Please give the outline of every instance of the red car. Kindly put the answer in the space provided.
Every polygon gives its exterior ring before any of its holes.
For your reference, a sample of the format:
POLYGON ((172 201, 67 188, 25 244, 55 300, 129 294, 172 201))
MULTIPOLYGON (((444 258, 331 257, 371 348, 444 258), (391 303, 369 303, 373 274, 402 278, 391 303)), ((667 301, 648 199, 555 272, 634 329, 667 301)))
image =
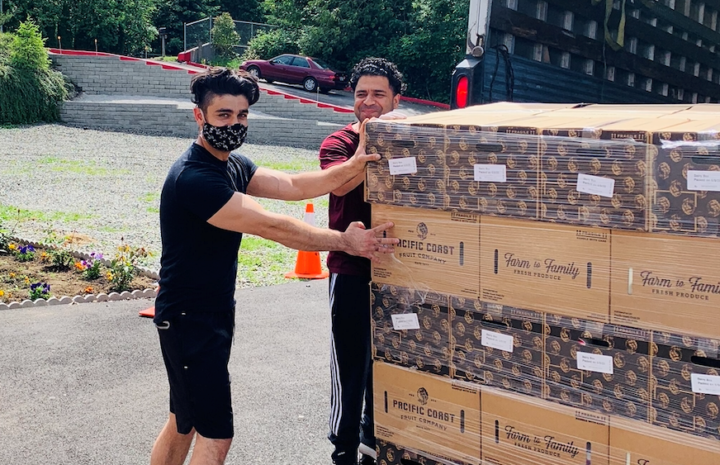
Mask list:
POLYGON ((240 67, 258 78, 262 78, 269 83, 276 81, 292 84, 301 84, 306 91, 313 92, 319 89, 321 93, 326 93, 333 89, 341 90, 347 87, 347 74, 332 70, 323 60, 295 55, 286 54, 267 60, 249 60, 242 63, 240 67))

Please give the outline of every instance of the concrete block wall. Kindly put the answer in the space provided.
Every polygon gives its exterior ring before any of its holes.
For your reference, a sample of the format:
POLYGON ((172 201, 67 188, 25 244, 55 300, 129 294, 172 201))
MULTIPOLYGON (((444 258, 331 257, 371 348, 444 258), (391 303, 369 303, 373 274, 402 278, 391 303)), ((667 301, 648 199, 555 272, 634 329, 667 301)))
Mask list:
POLYGON ((320 108, 315 105, 302 103, 297 99, 287 99, 281 95, 272 95, 262 91, 260 97, 256 104, 251 107, 251 113, 253 110, 285 118, 298 119, 311 119, 338 124, 347 124, 355 121, 355 117, 353 113, 337 112, 330 108, 320 108))
MULTIPOLYGON (((86 127, 125 131, 143 131, 183 137, 195 137, 197 130, 191 110, 189 85, 192 75, 186 70, 163 69, 160 65, 148 65, 145 61, 123 60, 116 56, 50 55, 58 70, 70 78, 85 94, 93 96, 130 96, 126 98, 109 98, 106 102, 90 101, 81 97, 64 104, 60 117, 68 124, 86 127), (142 102, 132 101, 132 97, 149 97, 142 102), (162 97, 176 101, 163 101, 162 97)), ((251 109, 251 128, 247 140, 258 142, 292 146, 318 146, 326 136, 341 126, 354 121, 354 114, 337 112, 330 108, 320 108, 313 104, 301 103, 299 99, 288 99, 283 96, 262 92, 259 100, 251 109)))
POLYGON ((306 120, 299 120, 275 118, 249 118, 248 143, 258 143, 281 146, 309 148, 317 150, 326 137, 342 127, 342 125, 306 120))
MULTIPOLYGON (((143 61, 125 61, 113 56, 82 56, 53 54, 51 57, 58 70, 70 78, 85 93, 95 95, 135 95, 190 99, 191 95, 189 90, 191 75, 185 70, 164 69, 157 65, 148 65, 143 61)), ((282 95, 273 95, 262 91, 259 101, 253 106, 254 110, 285 118, 298 119, 309 119, 344 124, 354 121, 354 114, 337 112, 330 108, 320 108, 312 104, 305 104, 296 99, 287 99, 282 95)))
POLYGON ((142 61, 125 61, 113 56, 93 56, 51 55, 51 59, 58 70, 68 77, 87 94, 116 95, 131 95, 152 96, 174 98, 191 98, 189 89, 191 76, 187 70, 176 70, 164 69, 158 65, 148 65, 142 61))
MULTIPOLYGON (((86 102, 79 99, 74 101, 65 102, 61 110, 61 117, 64 122, 73 126, 120 131, 151 132, 169 136, 193 138, 197 136, 198 128, 191 110, 181 105, 171 104, 122 103, 86 102)), ((248 142, 295 147, 308 147, 317 148, 325 137, 342 126, 309 120, 297 120, 251 115, 249 122, 248 142)))
POLYGON ((66 102, 61 109, 61 119, 69 125, 92 128, 120 131, 128 131, 151 132, 169 136, 186 137, 195 137, 198 130, 192 112, 186 108, 180 108, 176 105, 170 104, 117 103, 108 104, 101 102, 84 102, 80 99, 66 102))

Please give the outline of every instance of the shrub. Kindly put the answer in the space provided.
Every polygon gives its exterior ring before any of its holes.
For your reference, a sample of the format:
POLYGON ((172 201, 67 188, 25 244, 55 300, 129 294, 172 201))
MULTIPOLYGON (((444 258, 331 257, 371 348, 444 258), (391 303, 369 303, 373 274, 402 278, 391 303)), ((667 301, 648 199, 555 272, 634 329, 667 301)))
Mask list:
POLYGON ((48 56, 38 29, 32 22, 21 23, 17 34, 0 34, 0 125, 15 124, 30 124, 38 122, 53 122, 59 120, 59 104, 68 98, 73 89, 72 84, 61 74, 50 69, 48 56))
POLYGON ((292 54, 298 54, 300 50, 298 43, 297 33, 293 31, 278 28, 268 31, 264 31, 257 34, 250 42, 246 51, 243 56, 244 60, 257 58, 268 59, 285 53, 292 54))

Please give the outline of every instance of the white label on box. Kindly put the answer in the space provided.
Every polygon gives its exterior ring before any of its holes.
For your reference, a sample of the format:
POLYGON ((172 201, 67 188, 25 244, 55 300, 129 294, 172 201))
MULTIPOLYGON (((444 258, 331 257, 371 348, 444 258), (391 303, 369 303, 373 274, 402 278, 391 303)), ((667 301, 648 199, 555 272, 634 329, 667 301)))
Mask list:
POLYGON ((480 164, 474 164, 474 181, 487 182, 506 182, 506 165, 480 164))
POLYGON ((598 196, 612 198, 614 193, 615 180, 607 178, 583 174, 579 172, 577 181, 576 190, 580 192, 598 196))
POLYGON ((703 171, 689 170, 687 173, 688 190, 697 191, 707 191, 720 192, 720 172, 716 171, 703 171))
POLYGON ((581 370, 601 373, 606 374, 613 374, 613 359, 611 356, 607 356, 581 352, 577 352, 577 367, 581 370))
POLYGON ((514 340, 513 336, 486 330, 482 330, 481 343, 484 346, 489 347, 503 351, 512 353, 514 349, 514 340))
POLYGON ((406 157, 404 158, 397 158, 389 160, 389 169, 391 175, 396 175, 413 174, 417 173, 416 157, 406 157))
POLYGON ((420 327, 418 319, 417 314, 413 313, 407 314, 395 314, 391 315, 393 323, 393 329, 398 330, 407 330, 420 329, 420 327))
POLYGON ((720 376, 704 375, 694 373, 691 375, 692 391, 695 393, 713 395, 720 395, 720 376))

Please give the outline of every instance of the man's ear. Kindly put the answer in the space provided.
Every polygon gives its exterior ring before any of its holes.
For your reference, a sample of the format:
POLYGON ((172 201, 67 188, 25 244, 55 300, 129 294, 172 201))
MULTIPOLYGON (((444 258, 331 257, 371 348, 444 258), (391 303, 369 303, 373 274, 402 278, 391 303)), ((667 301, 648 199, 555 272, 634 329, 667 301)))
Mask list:
POLYGON ((194 117, 199 127, 202 127, 203 123, 205 122, 204 119, 202 111, 199 107, 196 106, 193 110, 194 117))
POLYGON ((399 105, 401 95, 399 94, 397 94, 393 96, 393 110, 397 109, 399 105))

